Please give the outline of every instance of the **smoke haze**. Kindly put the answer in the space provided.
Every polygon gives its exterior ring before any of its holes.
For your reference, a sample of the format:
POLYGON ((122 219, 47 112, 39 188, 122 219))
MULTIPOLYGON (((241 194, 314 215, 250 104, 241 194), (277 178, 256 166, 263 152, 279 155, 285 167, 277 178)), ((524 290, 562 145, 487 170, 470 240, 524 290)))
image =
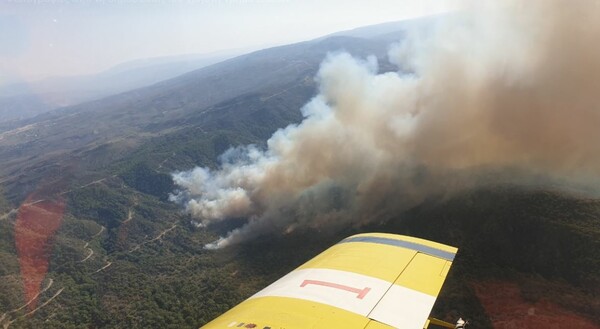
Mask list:
POLYGON ((526 184, 541 176, 567 180, 596 179, 600 173, 600 41, 600 7, 597 1, 538 1, 479 2, 467 6, 465 12, 440 21, 433 31, 424 35, 417 32, 390 48, 389 59, 399 67, 399 72, 379 73, 375 59, 357 59, 343 53, 327 56, 318 74, 319 94, 302 109, 304 121, 277 131, 269 140, 265 151, 252 146, 232 149, 221 157, 222 166, 216 170, 201 168, 173 174, 180 189, 170 198, 180 203, 204 225, 234 218, 247 218, 249 223, 206 247, 218 248, 269 232, 288 232, 301 227, 333 229, 388 219, 432 194, 447 193, 484 184, 508 182, 526 184))

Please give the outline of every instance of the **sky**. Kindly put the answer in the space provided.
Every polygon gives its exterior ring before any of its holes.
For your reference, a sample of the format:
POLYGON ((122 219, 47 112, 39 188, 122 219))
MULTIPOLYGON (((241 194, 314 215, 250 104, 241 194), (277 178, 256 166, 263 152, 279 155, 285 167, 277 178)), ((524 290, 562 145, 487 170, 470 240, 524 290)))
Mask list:
POLYGON ((0 84, 15 81, 32 81, 51 76, 63 76, 96 73, 128 60, 185 54, 199 54, 234 49, 254 49, 306 40, 330 33, 362 26, 444 12, 454 9, 450 0, 187 0, 0 0, 0 80, 0 84))

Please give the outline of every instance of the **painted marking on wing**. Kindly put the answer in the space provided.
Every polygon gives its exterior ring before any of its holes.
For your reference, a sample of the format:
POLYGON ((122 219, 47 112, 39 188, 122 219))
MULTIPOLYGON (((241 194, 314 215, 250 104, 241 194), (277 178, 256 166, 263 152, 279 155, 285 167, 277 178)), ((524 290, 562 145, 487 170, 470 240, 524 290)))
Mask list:
POLYGON ((331 282, 320 281, 316 280, 304 280, 300 286, 300 287, 304 287, 310 284, 323 286, 343 290, 357 294, 356 298, 363 299, 369 292, 372 289, 368 287, 362 288, 364 289, 355 288, 331 282))
POLYGON ((453 261, 455 257, 455 253, 442 250, 432 247, 413 242, 394 239, 389 238, 366 236, 360 236, 356 237, 351 237, 343 240, 338 243, 362 242, 383 244, 393 246, 405 248, 413 250, 441 258, 449 261, 453 261))
POLYGON ((271 297, 283 297, 299 299, 325 304, 365 316, 370 312, 392 284, 391 282, 369 276, 351 272, 329 269, 310 268, 293 271, 250 298, 271 297), (357 298, 347 292, 357 293, 357 298), (323 286, 330 287, 336 289, 324 289, 323 286), (367 287, 362 289, 354 287, 367 287))

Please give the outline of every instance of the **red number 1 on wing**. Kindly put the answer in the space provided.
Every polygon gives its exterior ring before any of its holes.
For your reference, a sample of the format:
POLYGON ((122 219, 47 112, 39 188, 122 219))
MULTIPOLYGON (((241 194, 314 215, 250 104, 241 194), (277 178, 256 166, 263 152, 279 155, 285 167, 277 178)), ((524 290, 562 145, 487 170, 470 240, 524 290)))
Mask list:
POLYGON ((335 283, 315 280, 304 280, 300 286, 300 287, 304 287, 311 284, 314 285, 318 285, 342 290, 354 293, 356 293, 358 299, 363 299, 369 292, 372 289, 368 287, 361 289, 335 283))

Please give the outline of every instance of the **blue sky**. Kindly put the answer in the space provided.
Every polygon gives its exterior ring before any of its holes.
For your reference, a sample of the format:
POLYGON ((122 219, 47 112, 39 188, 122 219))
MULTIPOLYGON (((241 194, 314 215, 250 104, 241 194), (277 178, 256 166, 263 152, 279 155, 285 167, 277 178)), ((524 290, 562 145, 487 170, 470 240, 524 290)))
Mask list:
POLYGON ((454 9, 457 4, 446 0, 265 0, 0 0, 0 77, 3 81, 20 80, 30 81, 50 76, 77 75, 97 72, 128 60, 191 53, 207 53, 229 49, 242 49, 263 47, 305 40, 326 34, 355 27, 443 12, 454 9))

